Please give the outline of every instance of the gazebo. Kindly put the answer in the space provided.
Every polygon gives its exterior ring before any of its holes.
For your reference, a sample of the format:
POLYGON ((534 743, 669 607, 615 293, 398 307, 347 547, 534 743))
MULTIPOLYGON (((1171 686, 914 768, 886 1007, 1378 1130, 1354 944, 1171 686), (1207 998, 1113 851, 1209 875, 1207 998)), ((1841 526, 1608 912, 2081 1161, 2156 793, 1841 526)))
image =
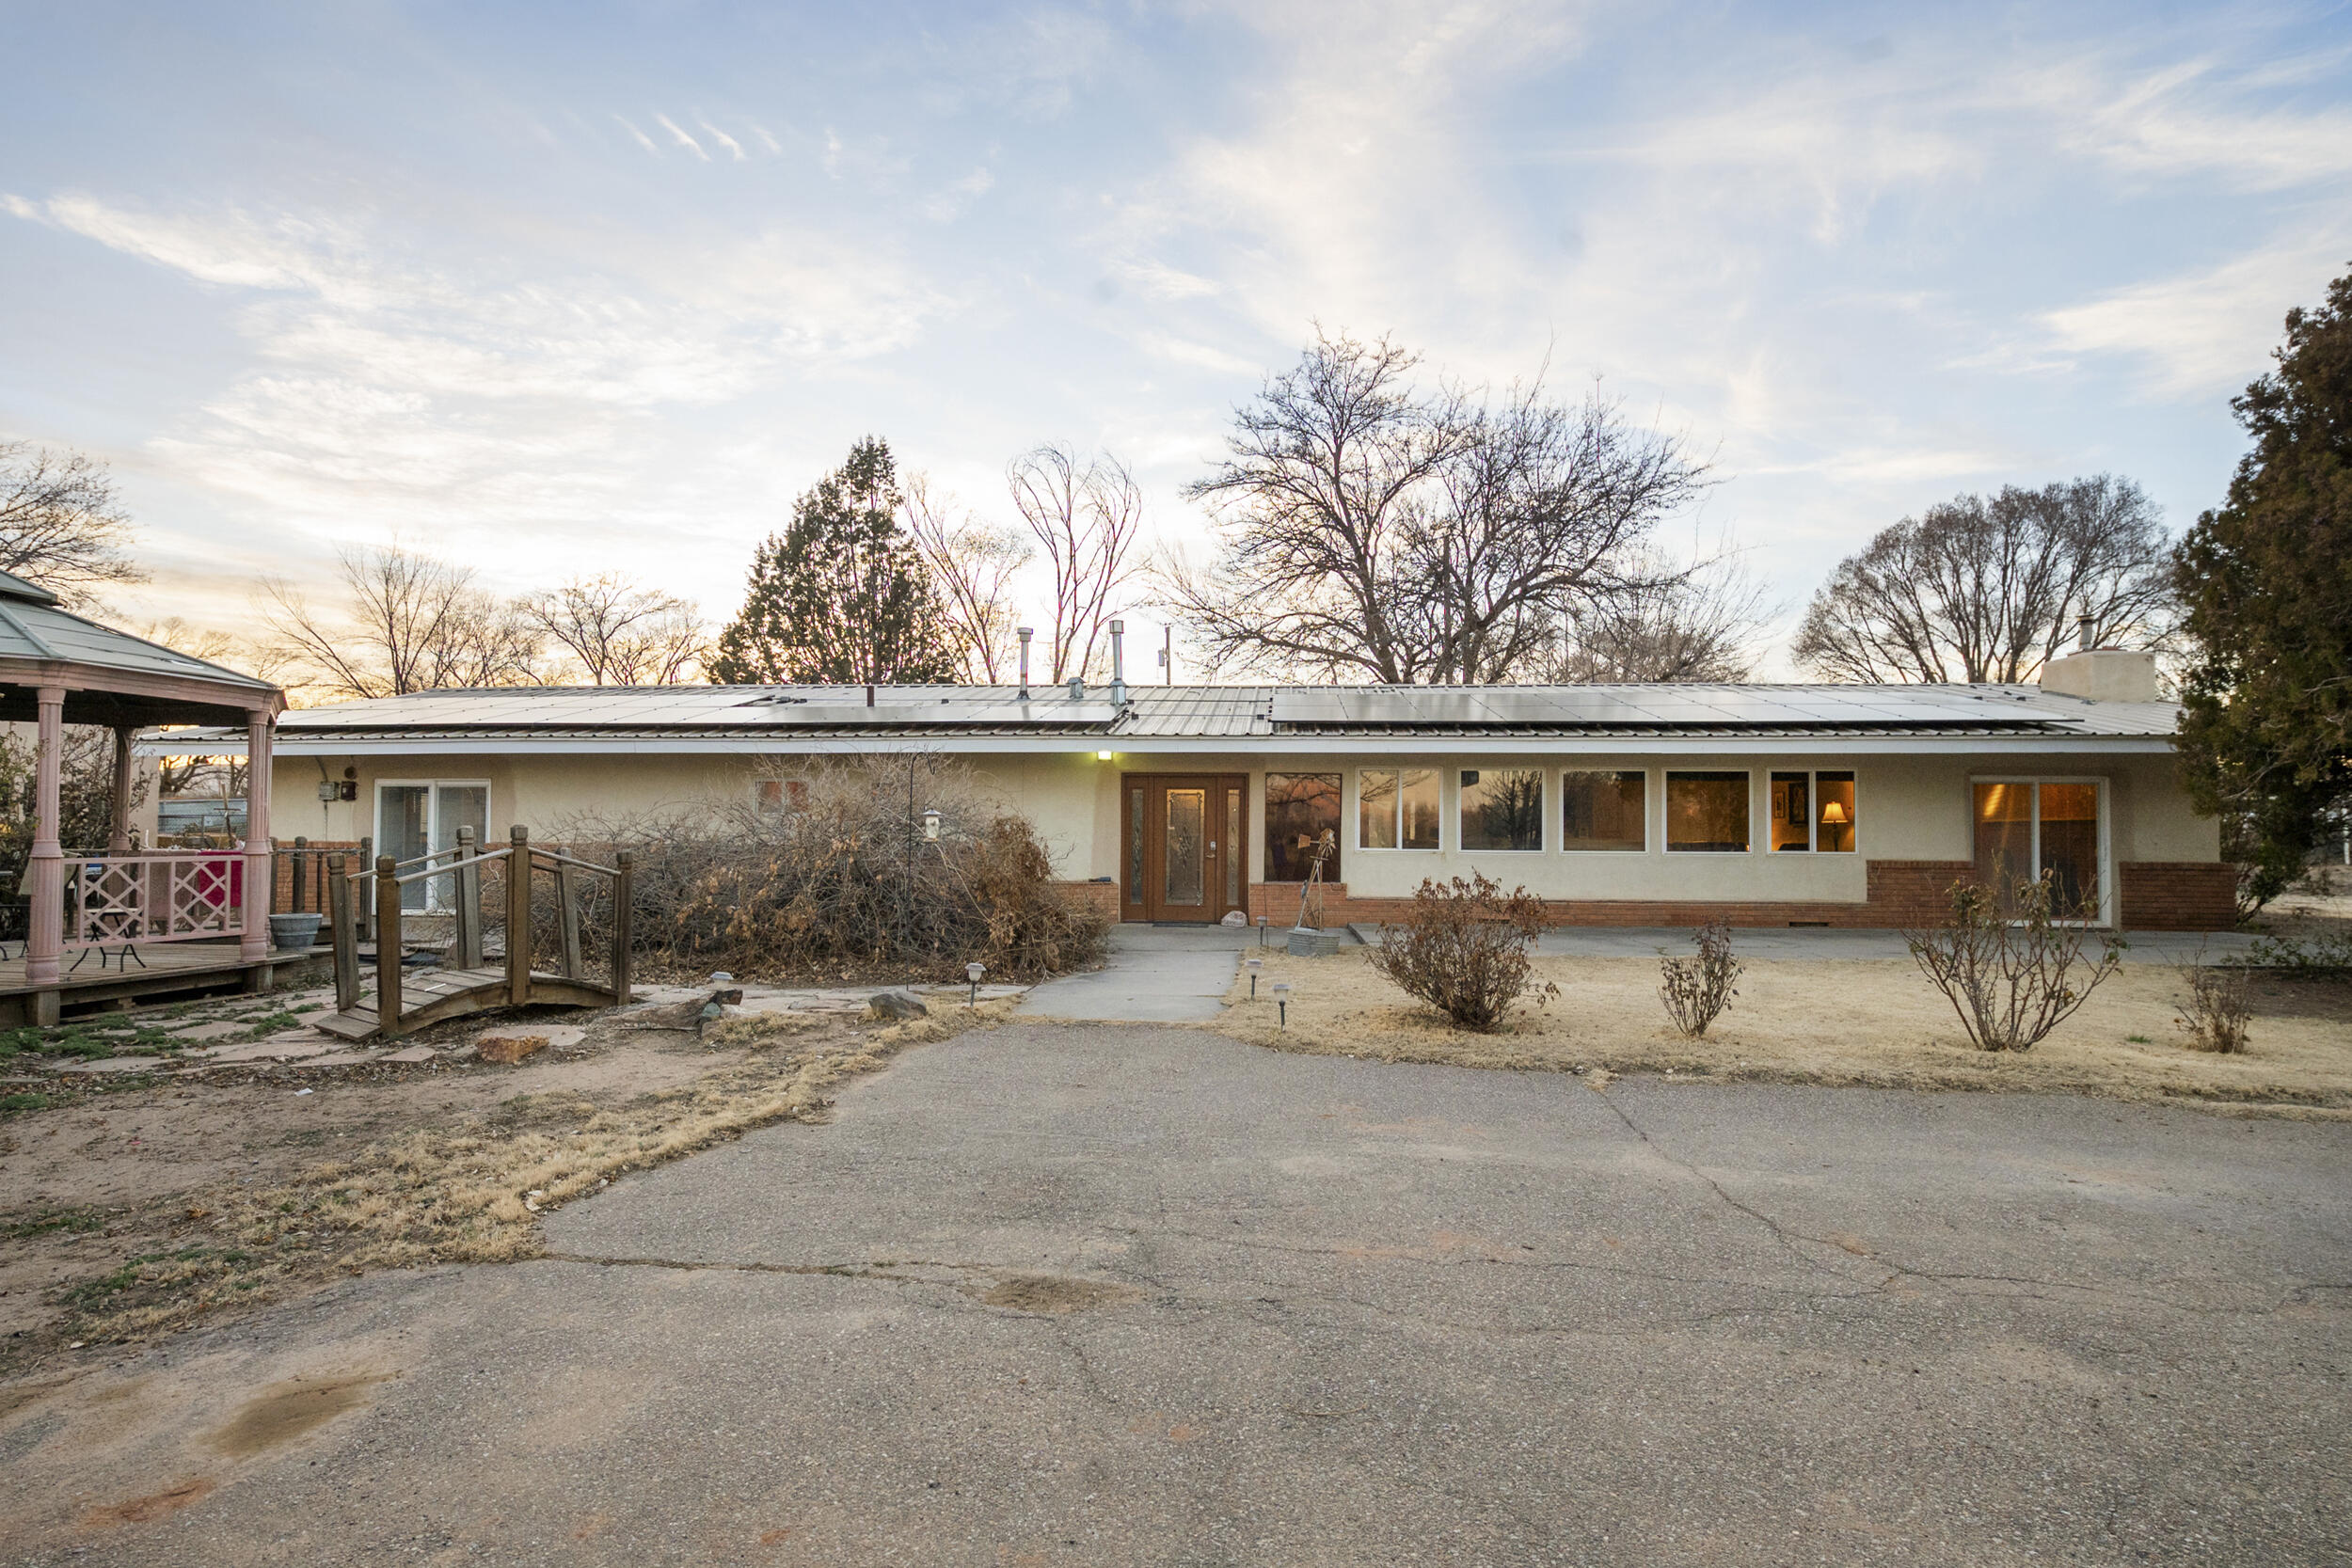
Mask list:
POLYGON ((269 963, 271 743, 282 692, 272 684, 101 625, 64 608, 56 594, 0 571, 0 721, 38 726, 32 844, 22 890, 30 897, 26 939, 18 962, 0 961, 0 1012, 37 1023, 56 1022, 65 993, 85 986, 104 987, 123 995, 135 989, 163 989, 168 974, 242 968, 257 975, 269 963), (132 848, 133 735, 150 725, 245 725, 247 738, 246 827, 241 851, 162 851, 132 848), (61 765, 65 724, 103 725, 115 736, 109 842, 103 848, 60 844, 61 765), (174 961, 149 966, 144 951, 153 943, 204 943, 201 948, 173 948, 174 961), (132 987, 133 964, 153 971, 157 985, 132 987), (82 971, 95 949, 96 968, 86 977, 82 971))

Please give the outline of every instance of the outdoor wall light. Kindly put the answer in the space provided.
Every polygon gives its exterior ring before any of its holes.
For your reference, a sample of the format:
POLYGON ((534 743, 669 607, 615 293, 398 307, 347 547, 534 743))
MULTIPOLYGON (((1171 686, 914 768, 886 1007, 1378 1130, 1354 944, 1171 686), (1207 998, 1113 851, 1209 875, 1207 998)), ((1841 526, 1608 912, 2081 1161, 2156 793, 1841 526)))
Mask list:
POLYGON ((967 1006, 977 1006, 977 990, 985 972, 985 967, 981 962, 974 961, 965 965, 965 971, 970 987, 967 1006))
POLYGON ((1109 762, 1113 759, 1114 753, 1107 750, 1103 750, 1096 752, 1096 757, 1098 761, 1109 762))
POLYGON ((935 809, 927 809, 922 815, 922 827, 923 836, 926 841, 936 842, 940 839, 942 817, 940 812, 935 809))
POLYGON ((1273 983, 1272 990, 1278 1007, 1278 1027, 1287 1029, 1287 1004, 1292 987, 1288 980, 1278 979, 1273 983))
POLYGON ((1253 1002, 1257 996, 1259 977, 1263 966, 1263 958, 1256 957, 1252 957, 1245 959, 1245 966, 1248 973, 1250 987, 1250 998, 1253 1002))

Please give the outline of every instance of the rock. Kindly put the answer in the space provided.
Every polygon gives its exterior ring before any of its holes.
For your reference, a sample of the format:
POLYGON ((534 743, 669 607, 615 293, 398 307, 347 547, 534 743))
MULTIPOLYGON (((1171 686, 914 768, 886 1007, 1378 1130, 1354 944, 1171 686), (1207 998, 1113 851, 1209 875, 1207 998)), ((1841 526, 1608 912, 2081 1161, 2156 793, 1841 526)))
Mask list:
POLYGON ((207 1061, 215 1063, 234 1063, 257 1061, 291 1061, 315 1056, 338 1048, 342 1042, 323 1034, 312 1034, 308 1038, 270 1039, 240 1045, 212 1047, 200 1053, 207 1061))
POLYGON ((909 990, 895 989, 878 992, 869 998, 866 1007, 871 1018, 885 1021, 900 1021, 927 1017, 929 1013, 928 1006, 909 990))
POLYGON ((543 1049, 565 1049, 581 1042, 585 1032, 580 1028, 561 1025, 515 1025, 489 1029, 477 1036, 474 1044, 479 1059, 502 1064, 516 1063, 543 1049))
POLYGON ((1244 911, 1237 910, 1228 911, 1221 919, 1219 924, 1224 927, 1237 928, 1248 927, 1248 920, 1244 911))

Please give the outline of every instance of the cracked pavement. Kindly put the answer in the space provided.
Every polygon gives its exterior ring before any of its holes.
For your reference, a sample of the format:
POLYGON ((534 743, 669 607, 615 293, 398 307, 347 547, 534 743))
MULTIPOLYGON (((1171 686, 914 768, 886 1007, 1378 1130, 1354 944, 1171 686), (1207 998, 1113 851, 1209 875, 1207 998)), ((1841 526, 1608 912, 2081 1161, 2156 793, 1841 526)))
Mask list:
POLYGON ((32 1563, 461 1562, 1075 1564, 2344 1562, 2352 1560, 2346 1389, 2352 1132, 2336 1123, 2231 1118, 2069 1098, 1613 1082, 1276 1054, 1183 1028, 1023 1023, 916 1050, 842 1093, 833 1125, 772 1127, 548 1216, 546 1259, 369 1278, 125 1357, 0 1418, 11 1488, 0 1560, 32 1563), (254 1450, 227 1443, 261 1405, 376 1376, 338 1409, 254 1450))

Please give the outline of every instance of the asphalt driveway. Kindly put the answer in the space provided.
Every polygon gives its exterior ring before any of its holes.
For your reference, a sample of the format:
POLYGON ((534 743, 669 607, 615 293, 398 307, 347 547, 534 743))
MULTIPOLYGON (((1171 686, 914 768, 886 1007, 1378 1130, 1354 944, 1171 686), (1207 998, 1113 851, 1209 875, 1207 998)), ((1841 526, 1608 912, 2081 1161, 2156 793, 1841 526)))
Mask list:
POLYGON ((2065 1099, 1615 1083, 1282 1055, 1184 1029, 1033 1022, 925 1048, 842 1095, 834 1125, 778 1128, 636 1180, 550 1219, 554 1260, 353 1280, 318 1300, 168 1343, 0 1416, 0 1458, 11 1479, 0 1560, 39 1563, 453 1562, 1081 1564, 2341 1562, 2352 1557, 2352 1424, 2346 1416, 2352 1137, 2338 1124, 2233 1119, 2065 1099))

